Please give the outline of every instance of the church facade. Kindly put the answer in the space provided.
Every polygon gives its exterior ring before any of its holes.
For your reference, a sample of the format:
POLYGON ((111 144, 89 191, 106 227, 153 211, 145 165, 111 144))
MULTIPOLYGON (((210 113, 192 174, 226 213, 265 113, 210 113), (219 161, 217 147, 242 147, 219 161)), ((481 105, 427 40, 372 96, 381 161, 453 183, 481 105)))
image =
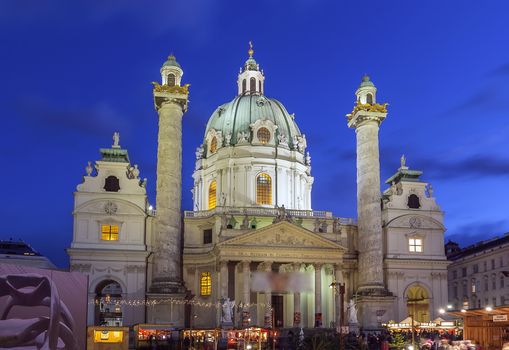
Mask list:
POLYGON ((161 83, 154 83, 154 101, 159 120, 156 209, 149 206, 139 167, 131 164, 126 150, 120 147, 117 133, 111 148, 101 149, 102 159, 86 167, 86 175, 75 193, 73 242, 69 250, 71 269, 89 274, 89 324, 167 323, 182 327, 192 319, 193 327, 244 327, 250 325, 273 327, 322 327, 349 326, 353 329, 374 330, 390 320, 399 321, 411 315, 418 321, 431 321, 447 303, 447 262, 443 246, 444 237, 443 214, 435 199, 431 185, 420 180, 422 172, 410 169, 402 156, 401 165, 387 182, 387 189, 382 192, 380 182, 378 129, 387 116, 387 105, 377 103, 375 85, 365 76, 356 92, 357 102, 347 118, 347 126, 356 131, 358 219, 337 217, 331 211, 312 210, 311 195, 314 179, 305 135, 282 103, 264 94, 265 75, 256 61, 252 47, 237 79, 237 97, 214 110, 207 124, 202 143, 196 150, 192 211, 181 212, 181 120, 187 109, 188 85, 181 85, 183 70, 172 55, 161 67, 161 83))

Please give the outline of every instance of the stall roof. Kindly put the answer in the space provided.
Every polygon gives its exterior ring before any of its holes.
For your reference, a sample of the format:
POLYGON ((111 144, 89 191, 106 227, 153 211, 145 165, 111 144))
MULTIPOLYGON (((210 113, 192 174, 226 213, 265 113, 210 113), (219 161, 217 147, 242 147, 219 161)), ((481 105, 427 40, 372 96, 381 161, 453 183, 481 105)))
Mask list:
POLYGON ((488 311, 484 308, 474 309, 468 309, 464 312, 461 312, 461 310, 457 310, 449 311, 448 314, 453 315, 458 317, 473 316, 491 316, 496 315, 509 314, 509 306, 504 306, 502 307, 498 307, 494 308, 490 311, 488 311))

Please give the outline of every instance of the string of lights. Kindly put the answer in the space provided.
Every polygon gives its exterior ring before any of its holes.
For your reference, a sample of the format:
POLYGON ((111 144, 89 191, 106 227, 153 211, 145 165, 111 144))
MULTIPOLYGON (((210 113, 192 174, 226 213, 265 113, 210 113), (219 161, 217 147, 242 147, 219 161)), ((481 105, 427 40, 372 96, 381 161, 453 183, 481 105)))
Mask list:
MULTIPOLYGON (((109 301, 105 299, 99 300, 101 299, 96 299, 88 302, 89 305, 100 305, 102 301, 106 304, 120 306, 130 306, 134 307, 139 306, 154 306, 162 304, 189 305, 201 307, 214 308, 218 309, 222 307, 222 303, 218 301, 219 302, 204 302, 193 300, 189 300, 175 299, 171 298, 154 300, 136 299, 115 299, 111 298, 109 301)), ((262 303, 244 303, 240 302, 233 305, 239 308, 250 307, 264 307, 271 306, 270 304, 262 303)))

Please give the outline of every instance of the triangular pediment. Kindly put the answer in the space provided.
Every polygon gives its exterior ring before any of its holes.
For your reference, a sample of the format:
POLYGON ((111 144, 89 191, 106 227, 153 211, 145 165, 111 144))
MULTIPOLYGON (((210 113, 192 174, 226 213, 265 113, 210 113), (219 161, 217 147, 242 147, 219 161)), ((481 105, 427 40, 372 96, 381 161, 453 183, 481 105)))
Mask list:
POLYGON ((346 251, 346 248, 319 235, 306 229, 286 221, 282 221, 241 235, 224 241, 218 244, 219 247, 240 246, 247 246, 287 248, 304 248, 327 249, 333 249, 346 251))

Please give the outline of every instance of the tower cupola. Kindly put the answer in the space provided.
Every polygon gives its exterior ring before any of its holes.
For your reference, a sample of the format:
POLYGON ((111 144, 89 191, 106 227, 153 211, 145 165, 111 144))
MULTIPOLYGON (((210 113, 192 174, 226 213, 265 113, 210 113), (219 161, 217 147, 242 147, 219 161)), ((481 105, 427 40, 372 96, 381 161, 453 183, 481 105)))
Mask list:
POLYGON ((362 79, 361 83, 359 87, 356 91, 355 93, 357 97, 357 101, 363 104, 376 104, 376 93, 377 89, 373 83, 370 79, 368 75, 364 75, 362 79))
POLYGON ((244 65, 240 70, 238 77, 238 95, 264 95, 264 75, 256 61, 253 57, 254 52, 252 43, 250 40, 249 45, 249 49, 248 51, 249 57, 244 64, 244 65))
POLYGON ((162 78, 162 85, 175 86, 180 86, 181 79, 183 75, 183 71, 180 65, 176 60, 175 56, 173 54, 169 54, 167 61, 163 65, 160 70, 162 78))

